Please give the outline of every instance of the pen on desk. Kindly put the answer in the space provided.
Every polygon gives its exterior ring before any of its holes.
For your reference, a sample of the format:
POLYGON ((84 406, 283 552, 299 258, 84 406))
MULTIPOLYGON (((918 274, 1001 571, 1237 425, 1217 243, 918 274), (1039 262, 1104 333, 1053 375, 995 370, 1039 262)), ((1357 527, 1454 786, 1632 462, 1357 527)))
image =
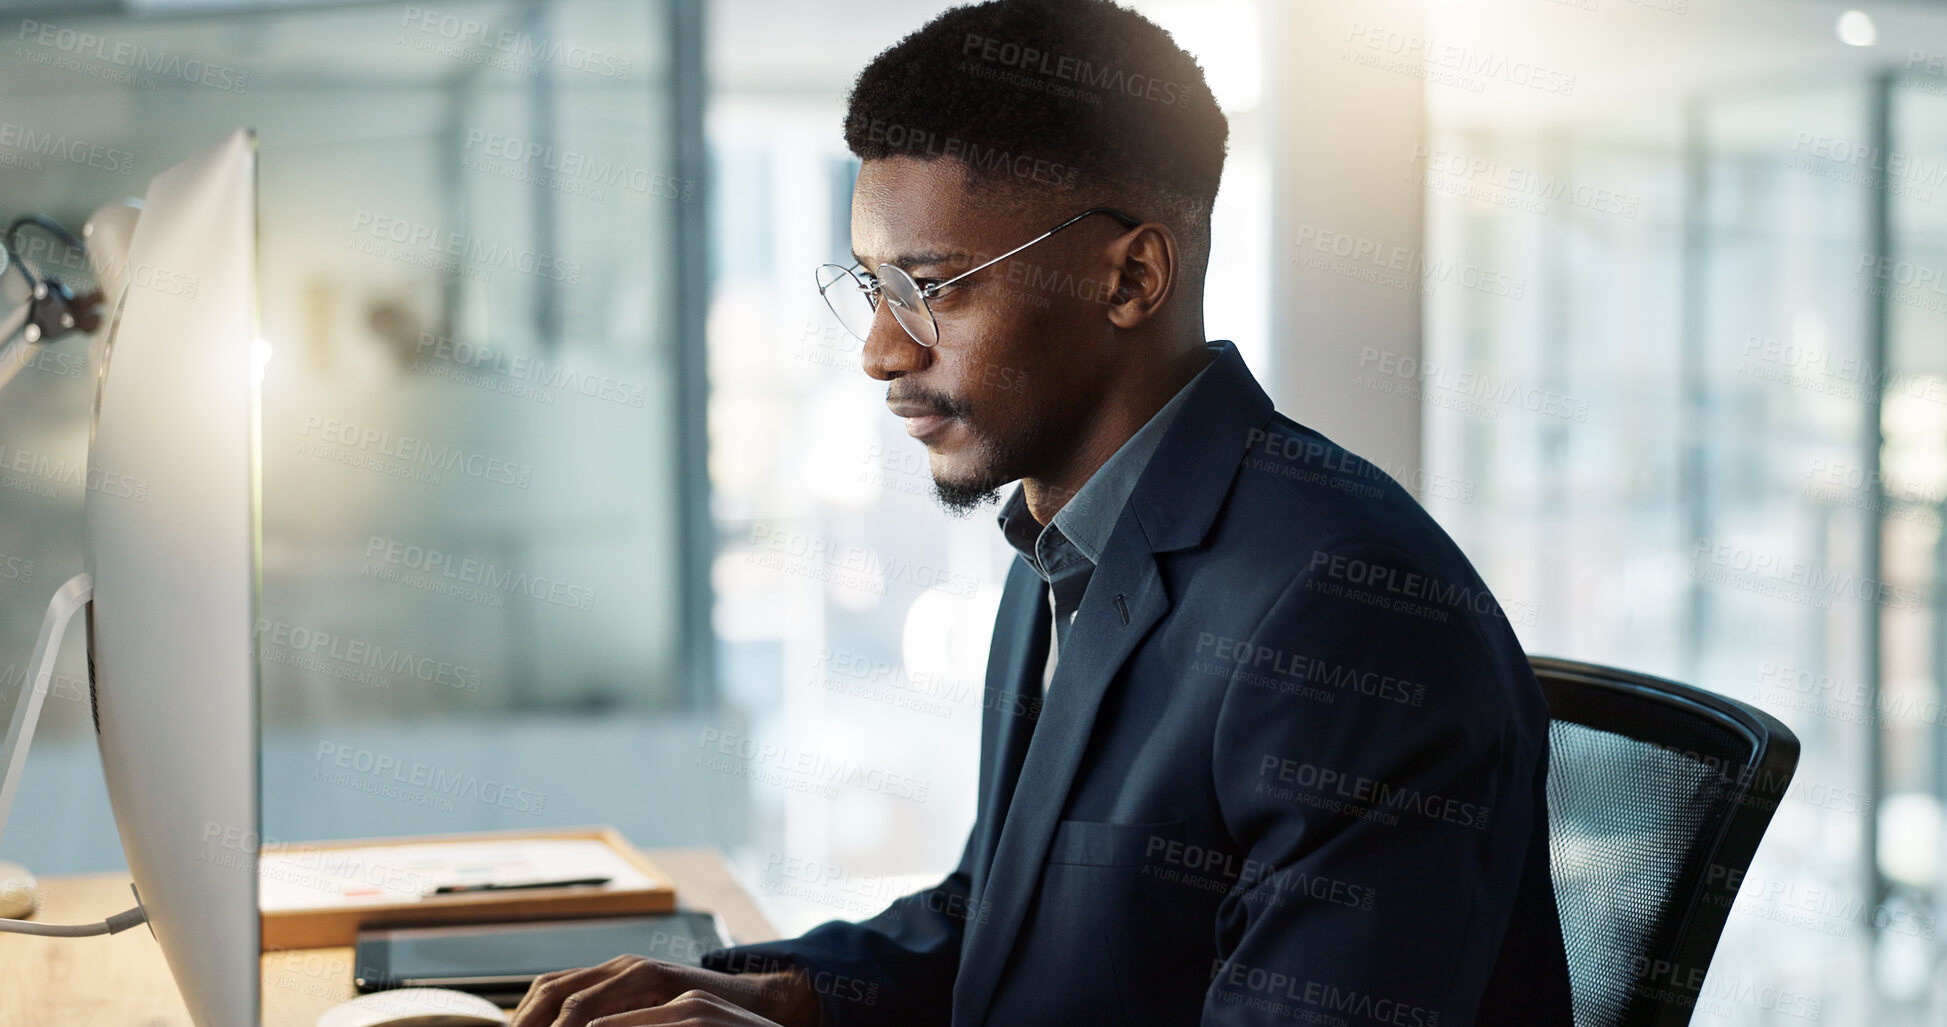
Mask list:
POLYGON ((457 894, 486 891, 520 890, 578 886, 597 886, 609 883, 613 878, 602 876, 570 879, 518 882, 489 882, 470 884, 455 884, 441 885, 434 889, 433 894, 457 894))

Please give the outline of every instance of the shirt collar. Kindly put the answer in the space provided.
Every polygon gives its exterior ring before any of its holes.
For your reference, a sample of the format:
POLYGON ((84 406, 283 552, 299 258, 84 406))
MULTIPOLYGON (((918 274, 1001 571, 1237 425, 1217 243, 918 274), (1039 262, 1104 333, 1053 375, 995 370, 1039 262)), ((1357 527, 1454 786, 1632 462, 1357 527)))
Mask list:
MULTIPOLYGON (((1007 541, 1039 568, 1035 545, 1044 537, 1070 542, 1091 565, 1098 563, 1122 510, 1190 390, 1215 361, 1206 365, 1090 476, 1077 493, 1057 512, 1050 525, 1038 526, 1027 506, 1023 490, 1018 484, 998 513, 997 520, 1007 541)), ((1225 342, 1207 344, 1213 356, 1221 351, 1225 342)))

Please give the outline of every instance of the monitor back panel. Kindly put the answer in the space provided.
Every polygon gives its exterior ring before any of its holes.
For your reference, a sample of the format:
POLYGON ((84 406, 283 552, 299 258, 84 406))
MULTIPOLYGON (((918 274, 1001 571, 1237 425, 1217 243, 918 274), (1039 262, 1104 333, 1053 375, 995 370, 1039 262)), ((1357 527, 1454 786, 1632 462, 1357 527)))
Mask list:
POLYGON ((245 1027, 259 1017, 258 920, 255 850, 258 844, 258 671, 252 636, 257 604, 258 506, 251 349, 255 334, 255 135, 242 130, 153 179, 128 248, 126 280, 99 358, 85 508, 86 565, 95 582, 89 629, 96 720, 109 795, 131 872, 171 970, 197 1027, 245 1027))

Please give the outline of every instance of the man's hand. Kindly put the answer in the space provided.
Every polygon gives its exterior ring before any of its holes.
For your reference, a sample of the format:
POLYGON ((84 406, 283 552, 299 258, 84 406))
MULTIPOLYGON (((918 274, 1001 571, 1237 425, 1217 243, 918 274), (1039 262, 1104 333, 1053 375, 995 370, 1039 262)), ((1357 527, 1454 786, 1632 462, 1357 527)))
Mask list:
MULTIPOLYGON (((697 989, 682 993, 668 1002, 652 1008, 606 1016, 589 1022, 590 1027, 694 1027, 780 1027, 777 1023, 712 994, 697 989)), ((581 1023, 579 1019, 564 1022, 581 1023)))
POLYGON ((595 967, 549 973, 538 978, 511 1017, 511 1027, 637 1027, 641 1025, 681 1025, 734 1027, 818 1027, 819 1015, 816 996, 803 973, 727 974, 624 954, 595 967))

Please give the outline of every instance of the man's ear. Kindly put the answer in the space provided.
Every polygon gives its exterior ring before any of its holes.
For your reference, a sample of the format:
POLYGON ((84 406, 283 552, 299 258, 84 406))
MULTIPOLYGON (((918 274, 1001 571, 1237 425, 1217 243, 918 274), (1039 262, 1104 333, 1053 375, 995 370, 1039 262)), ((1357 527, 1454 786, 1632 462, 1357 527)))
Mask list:
POLYGON ((1180 268, 1180 251, 1173 233, 1167 226, 1154 222, 1146 222, 1127 232, 1113 243, 1109 252, 1115 284, 1108 301, 1108 317, 1117 328, 1133 329, 1153 317, 1173 295, 1180 268))

